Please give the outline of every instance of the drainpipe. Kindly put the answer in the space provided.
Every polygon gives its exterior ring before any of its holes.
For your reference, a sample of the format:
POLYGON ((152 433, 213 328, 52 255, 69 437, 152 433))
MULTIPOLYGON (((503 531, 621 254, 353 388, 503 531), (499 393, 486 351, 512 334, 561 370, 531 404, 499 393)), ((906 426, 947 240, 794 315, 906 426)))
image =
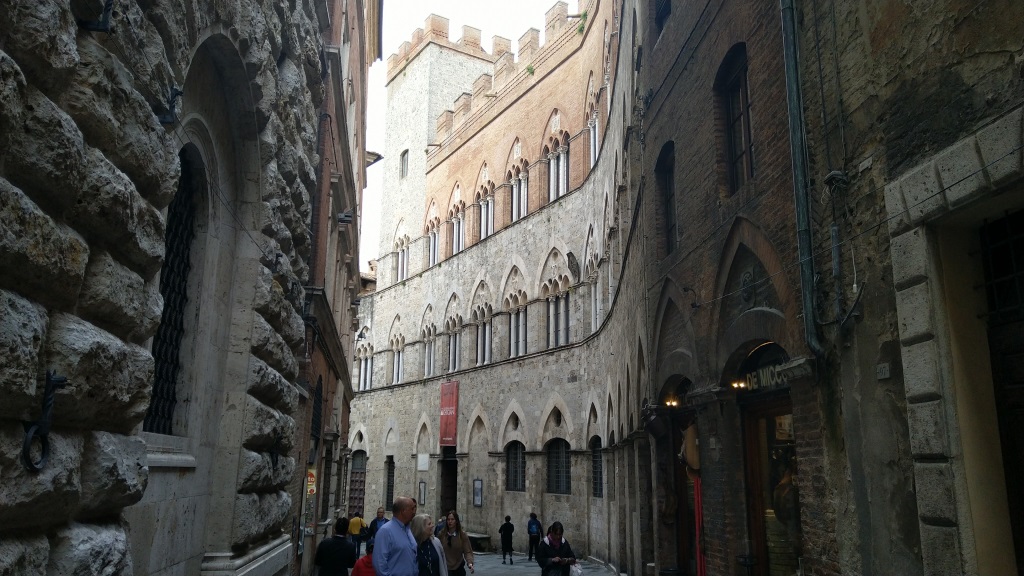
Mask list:
POLYGON ((782 25, 789 128, 797 228, 798 251, 800 262, 801 293, 805 338, 808 347, 815 356, 824 356, 824 349, 818 337, 814 290, 814 268, 812 256, 810 221, 810 205, 807 187, 806 147, 805 136, 806 129, 803 113, 800 86, 793 0, 781 0, 782 25))

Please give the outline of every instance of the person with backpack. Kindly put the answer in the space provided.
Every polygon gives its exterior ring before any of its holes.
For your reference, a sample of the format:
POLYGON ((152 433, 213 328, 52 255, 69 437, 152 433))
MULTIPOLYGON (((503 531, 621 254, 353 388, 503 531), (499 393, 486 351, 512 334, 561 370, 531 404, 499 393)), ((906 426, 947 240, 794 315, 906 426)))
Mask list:
POLYGON ((536 553, 537 547, 539 543, 543 529, 542 525, 538 518, 536 513, 531 512, 529 516, 530 518, 527 524, 527 528, 529 540, 528 557, 528 561, 532 561, 536 553))

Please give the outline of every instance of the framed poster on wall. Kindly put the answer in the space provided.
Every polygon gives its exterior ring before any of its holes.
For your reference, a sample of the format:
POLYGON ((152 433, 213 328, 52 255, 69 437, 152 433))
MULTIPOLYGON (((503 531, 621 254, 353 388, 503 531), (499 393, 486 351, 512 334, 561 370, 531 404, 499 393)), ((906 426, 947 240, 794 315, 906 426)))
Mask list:
POLYGON ((473 479, 473 505, 476 507, 482 507, 483 504, 482 499, 482 479, 473 479))

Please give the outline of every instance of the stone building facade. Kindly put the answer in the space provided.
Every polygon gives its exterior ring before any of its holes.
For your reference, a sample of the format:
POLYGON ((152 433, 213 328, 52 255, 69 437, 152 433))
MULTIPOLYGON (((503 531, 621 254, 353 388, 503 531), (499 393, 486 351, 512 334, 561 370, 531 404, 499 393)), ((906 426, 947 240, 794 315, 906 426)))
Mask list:
MULTIPOLYGON (((411 494, 432 515, 456 507, 469 530, 494 536, 506 513, 522 526, 532 510, 546 523, 561 520, 575 549, 635 575, 674 567, 684 574, 1013 574, 1024 557, 1020 535, 1020 350, 1024 273, 1021 265, 1022 80, 1021 7, 1010 2, 974 6, 726 1, 701 6, 667 0, 609 2, 581 0, 573 13, 560 1, 548 12, 543 46, 535 29, 524 34, 514 55, 496 38, 489 70, 464 82, 447 110, 388 126, 385 211, 394 215, 380 238, 376 292, 362 297, 349 444, 353 452, 349 505, 383 506, 396 494, 411 494)), ((398 105, 452 86, 407 82, 407 71, 459 57, 432 17, 389 62, 389 102, 398 105)), ((464 55, 466 73, 479 55, 464 55)))
POLYGON ((358 215, 364 176, 365 75, 379 38, 379 5, 360 2, 115 2, 7 2, 0 2, 0 14, 8 24, 0 34, 0 295, 0 338, 7 353, 0 365, 2 461, 0 465, 0 574, 298 574, 303 542, 300 505, 307 490, 303 471, 309 448, 323 461, 323 444, 311 446, 310 374, 330 371, 326 429, 339 430, 351 388, 345 358, 352 331, 348 309, 358 289, 353 219, 341 225, 335 211, 358 215), (317 148, 325 114, 331 117, 330 155, 317 148))

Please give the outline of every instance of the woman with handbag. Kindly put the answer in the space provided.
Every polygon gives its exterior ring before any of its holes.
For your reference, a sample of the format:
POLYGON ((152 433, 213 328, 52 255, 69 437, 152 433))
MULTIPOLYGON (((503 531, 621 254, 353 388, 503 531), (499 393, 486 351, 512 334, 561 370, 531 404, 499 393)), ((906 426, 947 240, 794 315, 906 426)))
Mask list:
POLYGON ((542 576, 570 576, 571 569, 577 562, 575 555, 567 541, 563 537, 564 528, 561 522, 556 521, 549 527, 546 537, 542 539, 537 549, 536 556, 538 563, 542 569, 542 576))
POLYGON ((463 530, 458 514, 453 510, 446 516, 446 525, 438 535, 448 563, 449 576, 466 576, 467 566, 470 573, 474 573, 474 556, 468 534, 463 530))

